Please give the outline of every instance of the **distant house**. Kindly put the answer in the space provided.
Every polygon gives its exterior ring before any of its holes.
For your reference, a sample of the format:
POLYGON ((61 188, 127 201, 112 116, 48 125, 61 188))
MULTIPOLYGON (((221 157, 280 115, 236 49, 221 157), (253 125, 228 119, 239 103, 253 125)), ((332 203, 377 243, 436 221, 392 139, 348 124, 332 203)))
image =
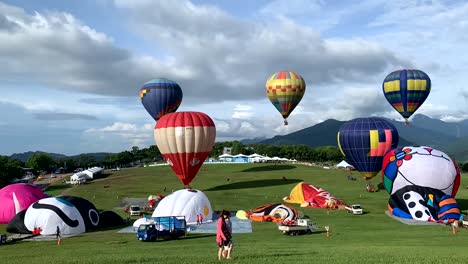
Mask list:
POLYGON ((231 155, 232 153, 232 148, 230 147, 224 147, 223 152, 223 154, 227 154, 231 155))

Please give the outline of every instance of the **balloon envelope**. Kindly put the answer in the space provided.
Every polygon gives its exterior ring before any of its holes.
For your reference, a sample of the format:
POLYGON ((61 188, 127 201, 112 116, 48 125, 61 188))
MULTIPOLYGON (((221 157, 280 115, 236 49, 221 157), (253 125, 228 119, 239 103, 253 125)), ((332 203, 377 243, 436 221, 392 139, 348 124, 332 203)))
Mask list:
POLYGON ((165 115, 158 121, 155 127, 154 134, 156 143, 163 157, 169 164, 180 180, 184 185, 188 186, 196 175, 205 160, 209 154, 214 144, 216 136, 216 129, 213 120, 206 114, 199 112, 177 112, 165 115))
POLYGON ((268 97, 271 102, 280 113, 285 120, 300 102, 305 92, 306 86, 304 79, 298 74, 294 72, 285 71, 281 71, 273 74, 268 79, 266 83, 266 93, 268 97))
POLYGON ((448 155, 441 151, 425 146, 407 146, 401 149, 393 149, 387 152, 384 157, 382 169, 383 182, 386 189, 389 194, 393 194, 400 189, 408 185, 413 185, 432 188, 432 189, 439 190, 448 195, 455 197, 460 184, 460 172, 456 163, 450 159, 448 155))
POLYGON ((397 147, 399 138, 398 131, 391 122, 381 118, 372 117, 368 118, 357 118, 343 124, 340 128, 338 134, 338 145, 342 153, 346 156, 349 161, 361 174, 364 178, 368 180, 372 178, 381 170, 382 166, 383 156, 387 150, 397 147))
POLYGON ((157 121, 164 115, 168 113, 175 112, 180 105, 183 97, 182 91, 179 85, 174 81, 163 78, 154 79, 144 84, 140 90, 140 98, 144 107, 151 116, 157 121))
POLYGON ((18 183, 16 184, 12 184, 0 189, 0 224, 5 224, 9 222, 16 214, 26 209, 33 203, 41 199, 46 198, 46 196, 40 188, 36 186, 28 184, 22 183, 18 183))
POLYGON ((431 87, 431 81, 428 75, 422 71, 413 69, 405 69, 401 70, 395 71, 386 76, 383 82, 382 88, 383 88, 384 95, 393 108, 401 114, 406 119, 410 117, 424 102, 430 93, 431 87))

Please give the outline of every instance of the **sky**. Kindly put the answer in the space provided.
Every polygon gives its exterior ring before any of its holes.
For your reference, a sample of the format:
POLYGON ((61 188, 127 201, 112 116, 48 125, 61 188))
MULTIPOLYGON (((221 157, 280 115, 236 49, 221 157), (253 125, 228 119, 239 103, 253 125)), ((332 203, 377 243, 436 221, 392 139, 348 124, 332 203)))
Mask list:
POLYGON ((344 121, 359 117, 378 116, 402 120, 398 113, 387 103, 382 91, 382 81, 392 71, 404 68, 415 68, 425 71, 432 80, 432 92, 417 113, 450 122, 468 119, 468 90, 465 79, 468 60, 468 1, 381 0, 331 1, 321 0, 252 1, 204 0, 90 0, 72 1, 52 0, 30 1, 0 1, 0 156, 36 150, 71 155, 93 152, 120 152, 136 146, 144 148, 154 144, 153 130, 155 122, 140 103, 139 90, 144 83, 152 79, 163 77, 176 81, 185 93, 179 111, 202 111, 214 120, 217 130, 217 141, 237 140, 288 134, 331 118, 344 121), (266 97, 265 82, 270 75, 281 70, 295 71, 305 79, 307 87, 303 99, 288 119, 289 125, 284 127, 282 117, 266 97))

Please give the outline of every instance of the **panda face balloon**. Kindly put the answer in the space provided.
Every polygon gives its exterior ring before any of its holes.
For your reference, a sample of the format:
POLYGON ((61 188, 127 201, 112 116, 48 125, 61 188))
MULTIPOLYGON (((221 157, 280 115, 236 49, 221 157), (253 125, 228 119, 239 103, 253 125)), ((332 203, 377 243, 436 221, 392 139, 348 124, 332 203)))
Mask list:
POLYGON ((38 227, 42 230, 41 235, 51 235, 56 233, 57 227, 59 227, 62 234, 77 234, 85 232, 97 227, 99 223, 99 215, 93 204, 82 198, 70 196, 63 196, 59 197, 47 198, 38 201, 30 206, 25 213, 24 224, 27 229, 31 231, 38 227))
POLYGON ((428 147, 421 146, 419 147, 410 146, 400 149, 392 149, 385 154, 382 168, 383 180, 386 189, 391 195, 406 186, 412 185, 432 188, 443 192, 448 195, 455 197, 460 183, 460 172, 456 163, 452 161, 448 155, 438 150, 428 147))

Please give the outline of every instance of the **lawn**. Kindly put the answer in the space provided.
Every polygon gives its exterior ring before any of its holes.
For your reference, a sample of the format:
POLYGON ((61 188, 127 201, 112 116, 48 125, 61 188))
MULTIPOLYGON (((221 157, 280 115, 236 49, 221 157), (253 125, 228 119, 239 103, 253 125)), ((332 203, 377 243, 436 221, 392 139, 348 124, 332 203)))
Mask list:
MULTIPOLYGON (((215 165, 204 165, 192 184, 193 188, 204 191, 209 198, 214 209, 249 210, 266 203, 280 202, 298 182, 303 181, 322 187, 349 204, 360 202, 366 213, 360 217, 336 210, 327 215, 326 210, 301 208, 294 205, 302 213, 310 217, 322 228, 314 234, 294 237, 282 235, 273 223, 253 223, 253 234, 234 234, 235 244, 232 263, 317 263, 321 261, 328 263, 434 263, 462 262, 468 258, 468 230, 461 228, 455 236, 451 232, 450 227, 439 225, 405 225, 385 215, 388 194, 384 191, 373 193, 365 192, 365 181, 355 172, 358 181, 348 181, 343 170, 328 170, 300 165, 219 164, 215 165), (323 228, 330 225, 331 237, 327 238, 323 228)), ((0 247, 1 263, 216 263, 217 248, 214 234, 192 234, 181 240, 148 243, 137 241, 135 234, 117 234, 117 229, 92 232, 65 239, 59 248, 54 241, 23 241, 0 247)), ((81 186, 71 187, 58 183, 45 192, 51 195, 65 193, 86 198, 92 202, 101 210, 114 210, 125 197, 146 197, 150 194, 168 194, 183 187, 168 166, 120 170, 110 173, 106 177, 81 186)), ((468 212, 468 190, 463 187, 468 184, 468 175, 464 174, 457 198, 464 214, 468 212)), ((375 187, 380 180, 380 175, 373 179, 375 187)), ((0 233, 5 233, 6 225, 0 225, 0 233)), ((124 212, 115 210, 123 216, 124 212)))

